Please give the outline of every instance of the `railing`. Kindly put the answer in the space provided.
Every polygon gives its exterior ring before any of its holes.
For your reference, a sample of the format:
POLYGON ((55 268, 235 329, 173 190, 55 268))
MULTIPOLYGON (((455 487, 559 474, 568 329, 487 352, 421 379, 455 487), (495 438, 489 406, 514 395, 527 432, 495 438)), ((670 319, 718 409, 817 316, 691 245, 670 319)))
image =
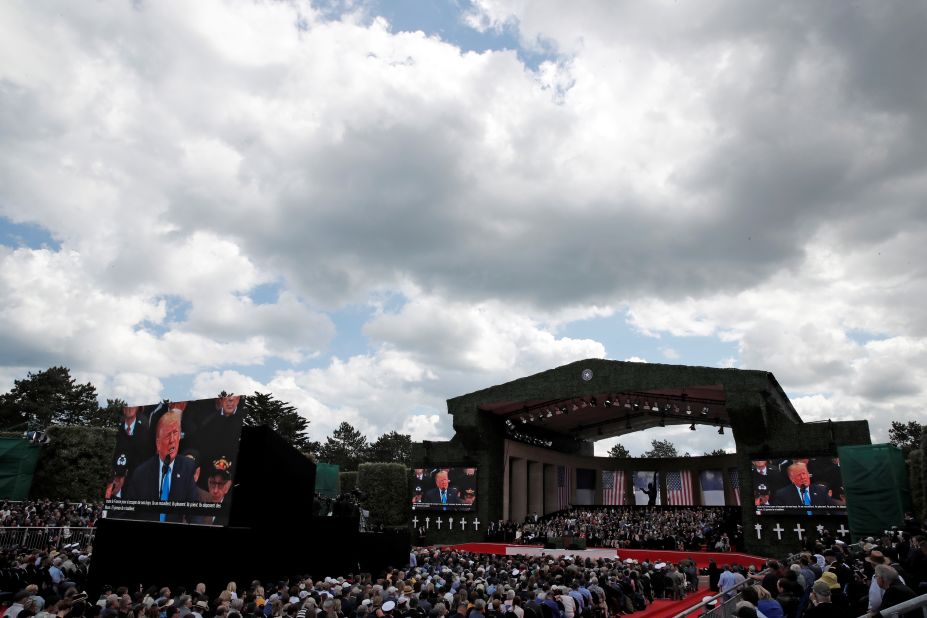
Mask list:
MULTIPOLYGON (((911 611, 920 608, 924 617, 927 618, 927 593, 899 604, 887 609, 880 609, 880 615, 884 618, 893 618, 900 615, 905 612, 911 611)), ((867 613, 862 615, 860 618, 869 618, 871 615, 867 613)))
MULTIPOLYGON (((720 592, 696 605, 677 614, 672 618, 685 618, 691 616, 714 618, 731 618, 735 616, 737 603, 742 600, 742 594, 743 589, 756 583, 756 580, 749 577, 742 582, 724 592, 720 592), (721 604, 711 608, 711 603, 719 603, 721 604), (731 593, 735 593, 729 598, 724 598, 731 593), (699 611, 703 613, 694 613, 699 611)), ((764 570, 756 575, 763 575, 768 571, 764 570)))
POLYGON ((60 549, 67 545, 76 543, 78 547, 84 548, 92 543, 96 528, 82 527, 0 527, 0 548, 8 548, 21 547, 31 549, 47 549, 51 548, 60 549))

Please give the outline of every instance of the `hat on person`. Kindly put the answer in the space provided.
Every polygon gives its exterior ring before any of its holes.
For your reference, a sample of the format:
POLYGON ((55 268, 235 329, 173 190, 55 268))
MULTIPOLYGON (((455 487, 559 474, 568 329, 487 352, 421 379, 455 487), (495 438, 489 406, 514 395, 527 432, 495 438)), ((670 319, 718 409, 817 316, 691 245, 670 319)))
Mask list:
POLYGON ((717 601, 713 596, 705 596, 702 598, 702 602, 706 604, 706 606, 711 607, 715 606, 717 601))
POLYGON ((223 455, 218 458, 211 463, 208 474, 209 477, 216 476, 222 476, 227 479, 231 479, 231 467, 233 463, 223 455))
POLYGON ((822 575, 815 583, 821 582, 826 584, 830 589, 836 589, 840 587, 837 577, 835 573, 831 571, 825 571, 822 575))
POLYGON ((194 607, 195 607, 202 610, 208 611, 209 609, 209 605, 207 601, 200 599, 202 600, 198 600, 194 603, 194 607))
POLYGON ((372 603, 371 599, 368 598, 363 600, 362 599, 361 604, 363 606, 368 606, 372 603))
POLYGON ((403 587, 402 594, 405 595, 409 595, 413 593, 414 591, 412 587, 413 586, 407 585, 403 587))
POLYGON ((891 564, 891 559, 885 556, 881 551, 877 550, 871 550, 869 554, 865 560, 870 563, 874 565, 879 564, 891 564))
POLYGON ((172 606, 174 604, 174 600, 172 599, 167 598, 163 598, 158 601, 158 607, 160 608, 164 608, 172 606))
POLYGON ((387 612, 392 611, 395 607, 395 602, 391 600, 387 600, 389 601, 384 602, 381 608, 383 612, 387 612))

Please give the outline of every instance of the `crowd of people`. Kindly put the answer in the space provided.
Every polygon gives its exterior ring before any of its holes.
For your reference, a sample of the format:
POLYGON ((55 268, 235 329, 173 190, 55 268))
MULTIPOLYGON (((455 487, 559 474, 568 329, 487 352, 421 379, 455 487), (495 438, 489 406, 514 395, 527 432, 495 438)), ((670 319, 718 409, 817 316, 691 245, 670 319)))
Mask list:
POLYGON ((92 527, 101 516, 103 508, 102 504, 90 502, 74 502, 50 500, 19 501, 5 501, 0 504, 0 527, 92 527))
MULTIPOLYGON (((0 618, 322 618, 606 618, 639 612, 659 599, 680 599, 704 586, 703 594, 739 595, 735 615, 762 618, 809 618, 870 615, 927 591, 927 535, 918 527, 849 546, 828 531, 819 539, 806 542, 803 552, 781 560, 770 560, 762 571, 730 561, 713 562, 700 571, 690 553, 676 563, 648 560, 538 556, 499 556, 425 547, 413 548, 406 566, 377 574, 300 574, 281 581, 230 583, 225 590, 207 591, 202 583, 189 588, 143 587, 127 582, 112 582, 98 598, 89 599, 84 591, 91 558, 89 547, 67 545, 46 551, 0 550, 0 618)), ((647 544, 647 539, 714 539, 729 523, 722 509, 577 509, 546 518, 533 518, 514 529, 526 543, 530 534, 586 536, 592 546, 616 538, 620 542, 647 544), (616 537, 611 526, 628 534, 616 537)), ((18 521, 82 522, 97 511, 97 505, 42 502, 0 505, 3 515, 18 521)))
POLYGON ((707 549, 715 551, 727 551, 741 547, 742 535, 739 510, 719 507, 606 507, 602 508, 577 508, 544 517, 531 516, 523 523, 501 521, 492 523, 488 531, 489 539, 524 544, 546 544, 566 536, 585 540, 587 546, 635 549, 657 549, 691 551, 707 549))

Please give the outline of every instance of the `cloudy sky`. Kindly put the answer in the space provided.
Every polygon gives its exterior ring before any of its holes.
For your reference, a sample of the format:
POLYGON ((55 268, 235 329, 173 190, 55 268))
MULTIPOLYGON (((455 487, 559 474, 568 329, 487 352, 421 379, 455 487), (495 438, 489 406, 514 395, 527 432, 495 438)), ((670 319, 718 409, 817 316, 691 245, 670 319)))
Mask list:
MULTIPOLYGON (((424 440, 451 436, 445 399, 586 357, 760 369, 774 372, 804 419, 869 419, 875 441, 886 441, 890 419, 926 419, 927 370, 927 4, 917 3, 778 2, 589 2, 570 12, 554 0, 395 0, 343 2, 113 0, 106 2, 3 2, 0 16, 0 388, 29 372, 61 364, 97 386, 101 396, 138 402, 213 396, 218 391, 269 391, 299 407, 317 440, 345 419, 372 437, 396 428, 424 440)), ((691 433, 684 427, 623 438, 634 455, 657 436, 694 452, 733 445, 710 429, 691 433)))

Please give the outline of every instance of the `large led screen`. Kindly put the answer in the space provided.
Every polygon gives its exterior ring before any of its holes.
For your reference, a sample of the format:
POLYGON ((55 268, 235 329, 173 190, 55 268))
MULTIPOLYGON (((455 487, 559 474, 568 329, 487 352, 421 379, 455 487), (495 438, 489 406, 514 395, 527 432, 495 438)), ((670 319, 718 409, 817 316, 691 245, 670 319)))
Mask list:
POLYGON ((414 468, 412 476, 412 510, 449 510, 465 512, 475 511, 477 483, 477 469, 470 467, 438 467, 434 468, 414 468))
POLYGON ((117 431, 116 449, 111 458, 112 476, 105 489, 104 517, 205 525, 223 525, 227 523, 232 496, 231 491, 236 470, 242 421, 244 397, 232 396, 193 401, 174 402, 143 406, 124 406, 117 431))
POLYGON ((751 482, 757 514, 779 513, 817 515, 846 513, 846 501, 839 459, 835 457, 817 457, 813 458, 781 458, 752 461, 751 482))
POLYGON ((633 487, 634 493, 635 505, 643 505, 648 506, 661 505, 659 473, 655 471, 637 471, 632 473, 633 487))

